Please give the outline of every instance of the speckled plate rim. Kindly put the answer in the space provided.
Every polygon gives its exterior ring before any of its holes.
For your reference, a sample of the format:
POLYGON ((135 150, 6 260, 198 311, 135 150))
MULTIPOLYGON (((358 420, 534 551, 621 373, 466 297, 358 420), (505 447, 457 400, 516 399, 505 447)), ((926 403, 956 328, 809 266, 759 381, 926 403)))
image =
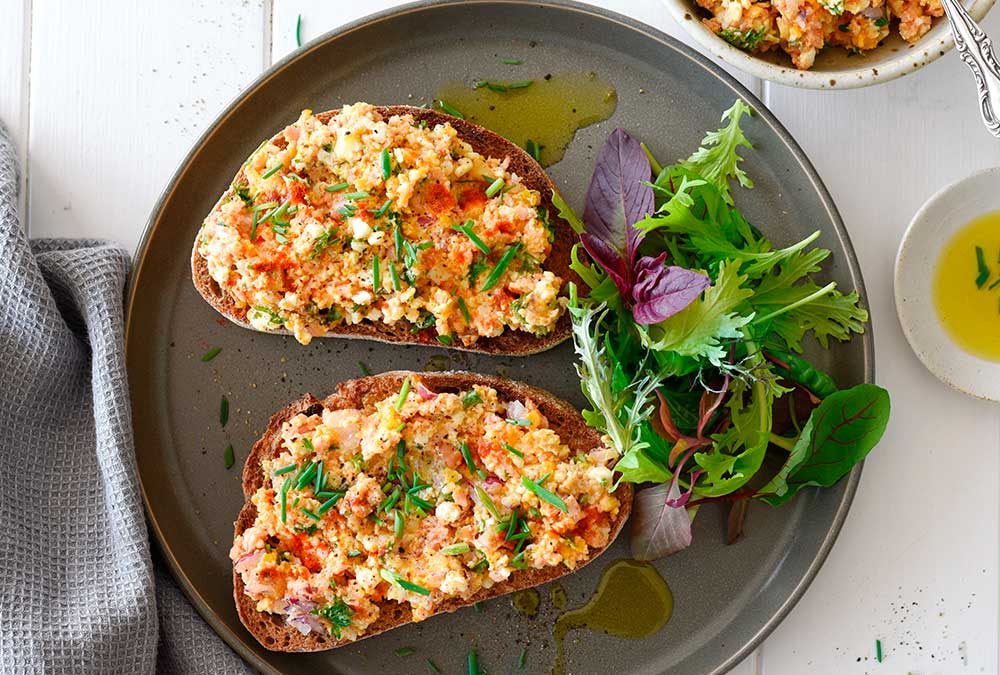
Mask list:
MULTIPOLYGON (((792 87, 812 89, 854 89, 890 81, 911 73, 941 57, 953 48, 954 40, 946 17, 938 18, 929 32, 895 58, 854 68, 833 71, 827 70, 799 70, 791 66, 783 66, 751 55, 735 47, 708 29, 700 20, 693 0, 663 0, 668 10, 680 26, 701 46, 727 63, 753 76, 772 82, 792 87)), ((972 0, 965 5, 974 20, 981 22, 996 0, 972 0)))
MULTIPOLYGON (((224 110, 201 135, 181 162, 153 207, 136 251, 126 294, 125 349, 128 363, 128 346, 133 337, 132 307, 143 300, 136 295, 134 281, 141 273, 147 256, 149 240, 160 219, 163 210, 199 150, 227 120, 242 100, 266 85, 276 74, 306 55, 347 34, 400 15, 429 10, 439 6, 490 4, 530 4, 581 14, 620 25, 639 33, 682 55, 723 83, 752 105, 759 117, 788 148, 819 197, 835 229, 835 235, 844 253, 851 280, 863 304, 867 306, 867 296, 857 257, 842 219, 828 191, 798 143, 756 96, 706 57, 672 37, 650 26, 609 10, 568 0, 543 0, 535 2, 520 0, 419 0, 355 20, 317 38, 272 65, 229 103, 224 110)), ((739 646, 718 666, 704 675, 722 675, 743 661, 782 621, 801 598, 820 570, 841 530, 858 487, 863 466, 859 463, 843 480, 843 495, 833 516, 830 527, 802 577, 778 608, 752 637, 739 646)), ((215 632, 248 663, 257 670, 268 675, 283 674, 258 656, 248 640, 250 633, 230 630, 198 591, 179 563, 164 535, 140 474, 140 488, 150 528, 154 535, 158 549, 185 595, 215 632)), ((874 345, 872 328, 870 323, 865 335, 857 337, 863 342, 864 381, 874 382, 874 345)))
POLYGON ((894 272, 894 293, 897 315, 903 332, 915 355, 932 374, 944 383, 960 392, 985 400, 1000 402, 1000 363, 986 361, 964 351, 949 338, 937 318, 932 292, 933 275, 926 272, 936 268, 942 244, 972 219, 987 211, 1000 209, 1000 166, 979 171, 940 189, 923 204, 913 217, 902 239, 896 256, 894 272))

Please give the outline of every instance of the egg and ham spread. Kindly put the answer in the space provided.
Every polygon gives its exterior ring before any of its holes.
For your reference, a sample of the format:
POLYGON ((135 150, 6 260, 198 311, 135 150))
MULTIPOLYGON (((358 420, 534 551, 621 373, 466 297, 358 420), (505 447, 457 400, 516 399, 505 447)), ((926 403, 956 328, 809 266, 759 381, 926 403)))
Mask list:
POLYGON ((479 385, 457 393, 434 393, 412 375, 397 392, 361 409, 324 409, 321 414, 296 414, 280 429, 280 452, 261 460, 265 482, 251 498, 257 512, 255 523, 236 537, 230 555, 257 610, 277 614, 304 634, 322 630, 344 639, 358 639, 379 616, 382 600, 409 603, 414 621, 426 619, 447 599, 465 599, 506 580, 517 571, 564 565, 571 570, 608 543, 620 504, 612 489, 612 469, 618 454, 605 445, 575 452, 558 436, 532 400, 502 401, 494 389, 479 385))
POLYGON ((498 336, 509 328, 539 335, 550 332, 566 306, 559 294, 563 281, 542 266, 551 250, 552 232, 539 194, 508 169, 509 158, 483 157, 462 140, 450 124, 420 125, 409 114, 384 117, 371 105, 359 103, 343 107, 325 123, 307 110, 276 139, 263 143, 249 158, 229 197, 218 204, 203 222, 197 247, 213 280, 247 313, 247 321, 257 330, 287 329, 303 344, 339 325, 372 322, 403 326, 415 333, 426 332, 445 344, 473 345, 480 337, 498 336))

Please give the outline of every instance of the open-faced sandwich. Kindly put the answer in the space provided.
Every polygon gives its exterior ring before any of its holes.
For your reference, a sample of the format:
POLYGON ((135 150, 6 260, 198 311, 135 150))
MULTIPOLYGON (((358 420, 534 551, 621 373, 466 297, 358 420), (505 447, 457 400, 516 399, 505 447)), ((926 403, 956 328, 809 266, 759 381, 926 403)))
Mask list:
POLYGON ((461 349, 504 354, 530 354, 550 347, 569 336, 565 294, 566 282, 577 278, 568 266, 575 235, 552 205, 553 186, 538 163, 512 142, 465 120, 427 109, 404 106, 378 107, 360 103, 316 115, 309 111, 253 153, 203 223, 193 248, 192 270, 195 286, 210 304, 232 321, 256 330, 289 332, 304 344, 319 336, 355 337, 402 343, 439 343, 461 349))
POLYGON ((613 542, 630 512, 632 492, 627 484, 614 489, 611 469, 619 456, 572 406, 540 390, 504 379, 467 373, 425 373, 392 372, 342 383, 334 394, 322 401, 307 395, 276 414, 248 458, 242 476, 246 502, 236 522, 232 555, 235 598, 241 620, 265 648, 283 651, 315 651, 333 648, 402 625, 555 579, 590 562, 613 542))

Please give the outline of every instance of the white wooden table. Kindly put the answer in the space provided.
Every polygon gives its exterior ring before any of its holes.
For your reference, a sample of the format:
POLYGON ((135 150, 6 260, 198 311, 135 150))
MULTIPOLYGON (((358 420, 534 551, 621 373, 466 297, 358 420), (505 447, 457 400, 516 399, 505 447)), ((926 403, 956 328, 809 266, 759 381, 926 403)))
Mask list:
MULTIPOLYGON (((886 437, 867 463, 856 500, 836 547, 806 596, 762 647, 735 670, 738 675, 950 674, 998 672, 1000 513, 1000 417, 996 407, 963 397, 940 384, 922 368, 906 344, 895 318, 890 281, 897 242, 914 211, 938 187, 1000 161, 1000 145, 979 124, 972 78, 953 52, 918 72, 889 84, 848 92, 803 92, 741 77, 790 130, 814 162, 837 202, 858 252, 868 286, 877 347, 878 380, 891 391, 894 411, 886 437), (884 662, 875 661, 875 639, 882 640, 884 662)), ((154 201, 188 148, 224 105, 268 65, 295 48, 295 23, 301 13, 304 40, 363 15, 398 3, 394 0, 179 0, 166 3, 131 3, 110 1, 0 0, 0 117, 12 133, 24 163, 23 219, 32 236, 105 237, 135 247, 154 201)), ((659 0, 602 0, 601 4, 683 37, 659 0)), ((986 29, 1000 39, 999 10, 985 20, 986 29)))

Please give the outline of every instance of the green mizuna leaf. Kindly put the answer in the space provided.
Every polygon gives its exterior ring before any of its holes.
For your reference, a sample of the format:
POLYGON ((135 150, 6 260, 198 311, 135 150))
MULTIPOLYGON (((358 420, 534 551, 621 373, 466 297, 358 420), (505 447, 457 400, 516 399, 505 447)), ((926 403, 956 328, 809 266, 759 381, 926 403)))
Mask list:
POLYGON ((733 204, 730 192, 730 179, 735 178, 742 187, 749 188, 753 186, 753 182, 738 164, 743 160, 738 153, 740 146, 749 149, 753 147, 740 128, 740 120, 744 114, 753 114, 751 109, 742 99, 737 99, 732 107, 724 112, 721 119, 727 125, 715 131, 708 132, 703 139, 699 148, 686 160, 679 164, 685 168, 700 176, 719 187, 727 203, 733 204))
POLYGON ((872 384, 862 384, 831 394, 813 411, 782 468, 776 476, 755 495, 775 507, 785 502, 806 486, 829 487, 839 480, 867 455, 880 439, 886 427, 890 412, 889 396, 887 390, 872 384))
POLYGON ((739 313, 753 293, 750 289, 741 287, 746 278, 737 272, 737 265, 722 263, 715 284, 706 289, 700 298, 681 311, 662 322, 639 331, 643 344, 652 350, 673 352, 685 356, 705 358, 718 367, 726 357, 726 350, 722 341, 743 338, 743 328, 752 318, 752 314, 745 316, 739 313))

